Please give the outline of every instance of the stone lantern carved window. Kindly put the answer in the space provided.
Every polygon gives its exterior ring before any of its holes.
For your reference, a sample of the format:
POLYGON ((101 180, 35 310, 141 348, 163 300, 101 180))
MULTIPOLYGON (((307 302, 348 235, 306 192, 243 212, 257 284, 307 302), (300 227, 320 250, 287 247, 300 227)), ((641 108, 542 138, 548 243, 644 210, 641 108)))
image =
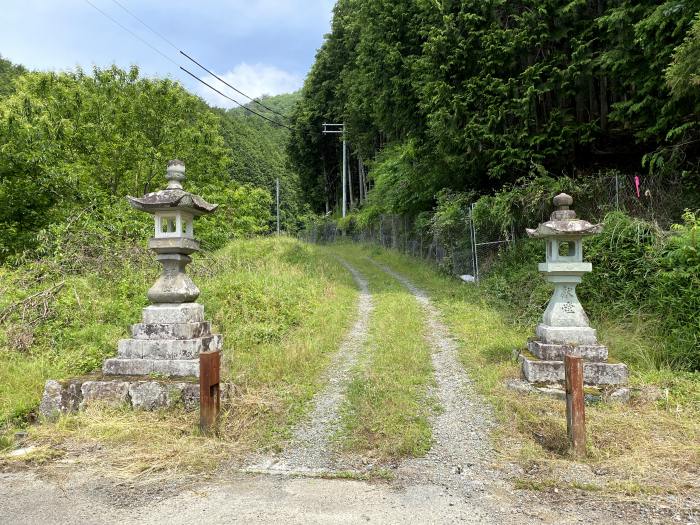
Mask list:
POLYGON ((161 212, 155 212, 155 238, 181 237, 194 238, 193 229, 193 216, 189 214, 180 211, 174 212, 161 212))

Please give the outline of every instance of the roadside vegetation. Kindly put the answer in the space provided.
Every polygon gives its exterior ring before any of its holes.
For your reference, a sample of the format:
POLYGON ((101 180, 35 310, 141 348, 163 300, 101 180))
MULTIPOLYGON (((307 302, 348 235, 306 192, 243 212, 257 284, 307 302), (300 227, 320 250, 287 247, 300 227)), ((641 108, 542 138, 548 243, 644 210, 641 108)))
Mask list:
MULTIPOLYGON (((288 438, 291 427, 307 410, 309 401, 322 384, 321 375, 353 320, 357 291, 349 274, 336 260, 320 253, 320 249, 287 239, 258 239, 237 241, 196 261, 193 273, 202 291, 201 301, 215 331, 224 334, 225 381, 233 385, 232 396, 223 418, 220 438, 205 438, 198 434, 195 414, 172 410, 154 414, 99 407, 30 428, 31 442, 61 451, 84 450, 99 444, 106 446, 98 459, 131 475, 163 469, 204 470, 224 459, 232 459, 250 451, 278 447, 288 438), (167 459, 178 456, 177 466, 167 459)), ((156 276, 155 264, 148 261, 139 267, 130 265, 117 274, 69 277, 55 297, 46 300, 52 315, 35 326, 33 345, 23 352, 5 346, 0 353, 0 400, 3 447, 11 445, 13 429, 27 425, 38 405, 45 380, 65 378, 99 369, 104 358, 115 353, 118 338, 126 337, 129 324, 139 321, 146 290, 156 276)), ((44 304, 35 305, 43 314, 44 304)))
MULTIPOLYGON (((358 255, 368 256, 391 266, 428 292, 442 312, 445 321, 459 340, 461 360, 483 396, 495 407, 499 424, 494 438, 502 462, 515 461, 523 468, 517 479, 520 486, 529 488, 561 486, 630 494, 649 493, 681 493, 700 490, 697 482, 700 467, 700 374, 674 370, 647 358, 663 347, 659 340, 648 337, 640 325, 635 331, 610 319, 598 325, 601 340, 609 345, 612 358, 630 363, 632 398, 630 404, 600 403, 587 405, 588 456, 585 461, 593 473, 584 482, 570 478, 564 402, 539 395, 524 395, 505 388, 506 380, 520 377, 519 366, 513 357, 513 351, 522 348, 534 332, 534 318, 524 321, 517 316, 521 308, 505 305, 501 296, 501 279, 487 279, 478 285, 463 283, 454 277, 437 272, 433 266, 417 259, 372 246, 353 247, 358 255)), ((528 288, 521 288, 519 293, 528 294, 528 288)))

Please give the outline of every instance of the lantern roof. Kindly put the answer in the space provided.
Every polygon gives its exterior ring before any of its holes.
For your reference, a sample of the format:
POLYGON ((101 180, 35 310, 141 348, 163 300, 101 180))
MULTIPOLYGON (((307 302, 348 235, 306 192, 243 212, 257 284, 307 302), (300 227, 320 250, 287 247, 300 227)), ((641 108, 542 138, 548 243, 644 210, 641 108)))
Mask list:
POLYGON ((569 208, 573 203, 573 198, 565 193, 562 193, 553 198, 553 203, 557 208, 551 215, 549 221, 542 223, 535 229, 526 229, 528 236, 535 238, 564 237, 583 237, 597 234, 601 232, 603 225, 601 224, 594 225, 587 221, 577 218, 575 211, 569 208))
POLYGON ((184 211, 196 216, 212 213, 217 209, 218 205, 209 203, 199 196, 185 191, 182 186, 182 182, 185 178, 185 166, 183 162, 178 160, 169 161, 166 176, 168 183, 167 189, 149 193, 141 197, 135 197, 127 196, 129 203, 136 209, 152 214, 159 211, 178 210, 184 211))

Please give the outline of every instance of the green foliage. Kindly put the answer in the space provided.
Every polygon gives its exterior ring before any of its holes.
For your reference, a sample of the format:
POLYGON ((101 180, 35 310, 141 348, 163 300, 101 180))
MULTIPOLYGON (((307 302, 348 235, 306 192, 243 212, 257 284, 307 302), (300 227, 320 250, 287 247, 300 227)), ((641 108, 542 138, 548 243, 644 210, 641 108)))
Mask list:
POLYGON ((208 187, 204 189, 204 194, 209 194, 219 205, 217 212, 198 221, 197 236, 201 240, 203 248, 209 250, 220 248, 233 239, 261 234, 269 231, 269 225, 271 218, 272 197, 266 189, 247 185, 236 185, 231 184, 215 187, 208 187))
POLYGON ((429 211, 440 189, 489 193, 524 177, 556 176, 579 169, 616 168, 626 173, 643 168, 666 179, 685 178, 697 192, 698 174, 698 121, 700 94, 694 87, 696 53, 698 0, 633 1, 526 0, 507 2, 500 0, 423 0, 399 3, 386 0, 340 0, 335 7, 331 33, 318 53, 295 112, 290 157, 300 173, 303 191, 316 211, 328 211, 339 200, 341 151, 336 137, 321 136, 322 122, 346 122, 353 157, 373 162, 375 186, 370 192, 370 206, 380 206, 385 213, 429 211), (666 69, 674 92, 669 88, 665 76, 666 69))
POLYGON ((666 78, 674 94, 681 95, 693 95, 700 85, 700 13, 698 13, 689 32, 682 44, 675 50, 672 63, 666 71, 666 78))
POLYGON ((23 66, 15 64, 5 59, 4 60, 0 54, 0 99, 9 95, 14 91, 14 82, 16 78, 26 72, 26 70, 23 66))
POLYGON ((28 73, 18 79, 16 92, 0 102, 0 222, 3 232, 0 248, 6 254, 34 246, 37 231, 65 220, 87 208, 95 209, 113 202, 114 196, 137 195, 162 187, 162 175, 168 159, 180 158, 186 162, 191 185, 194 189, 213 179, 226 180, 229 157, 219 130, 219 118, 199 99, 189 94, 179 85, 169 80, 140 79, 136 67, 127 72, 114 67, 106 70, 96 69, 91 77, 79 70, 74 73, 28 73))

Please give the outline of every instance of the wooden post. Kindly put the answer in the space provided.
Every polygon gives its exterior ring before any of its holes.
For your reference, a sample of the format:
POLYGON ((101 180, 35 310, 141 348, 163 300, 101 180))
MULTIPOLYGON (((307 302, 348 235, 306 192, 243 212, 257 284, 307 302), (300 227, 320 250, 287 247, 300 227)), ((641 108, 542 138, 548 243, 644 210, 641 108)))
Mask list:
POLYGON ((210 431, 215 427, 220 409, 220 367, 221 355, 220 351, 213 351, 200 353, 200 429, 206 433, 210 431))
POLYGON ((569 439, 573 452, 576 457, 584 457, 586 452, 585 413, 583 383, 583 359, 577 356, 565 355, 565 362, 566 411, 567 419, 567 427, 569 439))

